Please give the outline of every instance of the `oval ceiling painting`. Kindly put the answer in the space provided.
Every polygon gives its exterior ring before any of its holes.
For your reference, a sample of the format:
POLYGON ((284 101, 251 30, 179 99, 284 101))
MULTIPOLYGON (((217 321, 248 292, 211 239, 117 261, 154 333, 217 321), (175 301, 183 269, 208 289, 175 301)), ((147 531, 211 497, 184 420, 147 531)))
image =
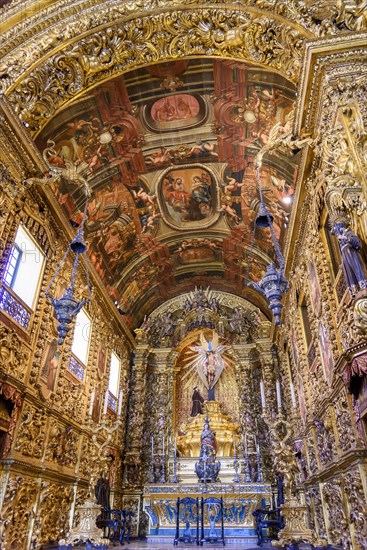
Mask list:
POLYGON ((203 123, 207 116, 207 110, 206 103, 200 95, 194 94, 179 93, 177 94, 167 95, 153 102, 144 109, 144 122, 150 129, 157 132, 168 131, 173 131, 177 128, 178 129, 194 127, 199 124, 203 123))
POLYGON ((210 225, 217 219, 219 214, 218 209, 217 187, 215 181, 214 175, 212 171, 202 165, 190 165, 167 169, 163 174, 158 185, 158 198, 163 216, 168 225, 175 228, 182 229, 189 229, 202 228, 210 225))

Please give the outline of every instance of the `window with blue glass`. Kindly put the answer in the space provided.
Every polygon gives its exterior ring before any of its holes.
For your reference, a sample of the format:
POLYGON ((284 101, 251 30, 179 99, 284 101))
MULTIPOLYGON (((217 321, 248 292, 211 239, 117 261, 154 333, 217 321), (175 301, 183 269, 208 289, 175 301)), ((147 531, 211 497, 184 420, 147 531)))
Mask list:
POLYGON ((10 316, 17 322, 25 328, 28 328, 33 308, 34 309, 41 282, 45 260, 45 256, 41 249, 28 231, 23 226, 19 226, 13 245, 10 250, 3 274, 0 290, 0 309, 10 316))
POLYGON ((22 256, 22 252, 18 245, 14 244, 11 250, 9 258, 5 268, 4 278, 4 282, 11 288, 15 282, 16 276, 22 256))
POLYGON ((69 362, 69 369, 73 374, 77 378, 82 382, 84 379, 85 368, 88 362, 88 358, 91 336, 91 319, 83 308, 76 316, 71 351, 73 352, 69 362))

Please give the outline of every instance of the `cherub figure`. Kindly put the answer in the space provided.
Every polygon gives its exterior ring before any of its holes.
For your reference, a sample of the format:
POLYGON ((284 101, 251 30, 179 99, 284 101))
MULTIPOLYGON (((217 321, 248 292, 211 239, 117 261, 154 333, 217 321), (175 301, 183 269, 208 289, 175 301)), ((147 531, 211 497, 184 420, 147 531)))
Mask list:
POLYGON ((235 180, 237 179, 227 176, 226 181, 227 179, 228 183, 229 184, 225 185, 224 190, 225 194, 229 193, 230 194, 240 188, 244 185, 244 183, 240 183, 235 180))
POLYGON ((238 224, 240 223, 240 219, 236 212, 235 211, 229 204, 223 203, 221 204, 221 208, 217 211, 222 212, 223 212, 227 214, 232 218, 233 218, 236 224, 238 224))
POLYGON ((145 223, 143 222, 144 225, 143 226, 142 232, 144 232, 149 229, 154 229, 155 222, 156 224, 157 222, 159 217, 161 217, 161 214, 158 212, 154 212, 154 211, 146 218, 146 222, 145 223))
POLYGON ((212 156, 214 156, 218 157, 218 153, 214 152, 214 145, 207 141, 200 140, 197 144, 192 147, 189 154, 191 155, 196 154, 202 155, 209 154, 212 156))
POLYGON ((152 165, 157 166, 163 165, 167 163, 172 164, 172 154, 171 156, 172 149, 166 149, 162 147, 156 152, 148 156, 145 161, 152 165))
POLYGON ((148 204, 148 203, 154 206, 154 202, 156 198, 156 195, 150 195, 142 188, 140 188, 137 193, 135 190, 132 190, 133 195, 136 201, 142 200, 144 203, 148 204))

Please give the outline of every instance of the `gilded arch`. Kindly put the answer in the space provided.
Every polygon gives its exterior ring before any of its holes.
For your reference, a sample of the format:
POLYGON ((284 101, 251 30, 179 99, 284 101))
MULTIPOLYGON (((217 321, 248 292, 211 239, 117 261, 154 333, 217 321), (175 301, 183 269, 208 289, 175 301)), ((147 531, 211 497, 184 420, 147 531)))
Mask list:
POLYGON ((57 25, 53 15, 38 24, 42 29, 36 37, 28 39, 27 33, 23 28, 24 43, 13 37, 7 44, 13 44, 13 50, 4 49, 4 55, 0 63, 0 72, 3 90, 20 118, 28 126, 33 138, 60 109, 86 92, 101 83, 135 68, 180 58, 201 56, 218 57, 250 62, 271 68, 293 82, 298 81, 304 40, 313 36, 310 32, 298 24, 276 15, 250 7, 236 6, 207 5, 193 10, 192 3, 188 2, 173 7, 163 3, 142 6, 138 3, 121 7, 99 6, 97 14, 94 5, 89 4, 79 13, 74 13, 69 20, 60 17, 57 25))

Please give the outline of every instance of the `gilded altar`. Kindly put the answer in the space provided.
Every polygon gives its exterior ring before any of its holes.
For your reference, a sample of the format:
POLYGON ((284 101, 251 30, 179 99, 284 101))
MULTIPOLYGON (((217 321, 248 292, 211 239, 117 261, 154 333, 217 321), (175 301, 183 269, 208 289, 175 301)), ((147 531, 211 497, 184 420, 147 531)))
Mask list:
MULTIPOLYGON (((188 497, 199 499, 209 497, 223 498, 223 512, 225 536, 227 543, 233 542, 250 543, 256 541, 254 522, 252 512, 256 509, 270 504, 272 496, 270 483, 218 483, 207 486, 207 493, 203 493, 203 487, 197 483, 189 483, 183 482, 176 484, 149 484, 144 487, 143 502, 144 511, 149 517, 149 533, 147 538, 148 542, 173 540, 176 525, 177 511, 177 499, 188 497)), ((194 531, 195 525, 191 514, 190 528, 194 531)))
POLYGON ((216 401, 205 401, 203 414, 199 414, 194 417, 190 417, 187 423, 181 427, 181 434, 177 438, 177 449, 181 456, 188 457, 199 457, 200 451, 200 442, 202 429, 206 418, 210 419, 211 429, 215 431, 217 444, 217 454, 220 456, 229 456, 233 455, 236 448, 238 449, 239 437, 238 433, 239 429, 239 425, 231 419, 229 415, 224 411, 221 403, 216 401))

